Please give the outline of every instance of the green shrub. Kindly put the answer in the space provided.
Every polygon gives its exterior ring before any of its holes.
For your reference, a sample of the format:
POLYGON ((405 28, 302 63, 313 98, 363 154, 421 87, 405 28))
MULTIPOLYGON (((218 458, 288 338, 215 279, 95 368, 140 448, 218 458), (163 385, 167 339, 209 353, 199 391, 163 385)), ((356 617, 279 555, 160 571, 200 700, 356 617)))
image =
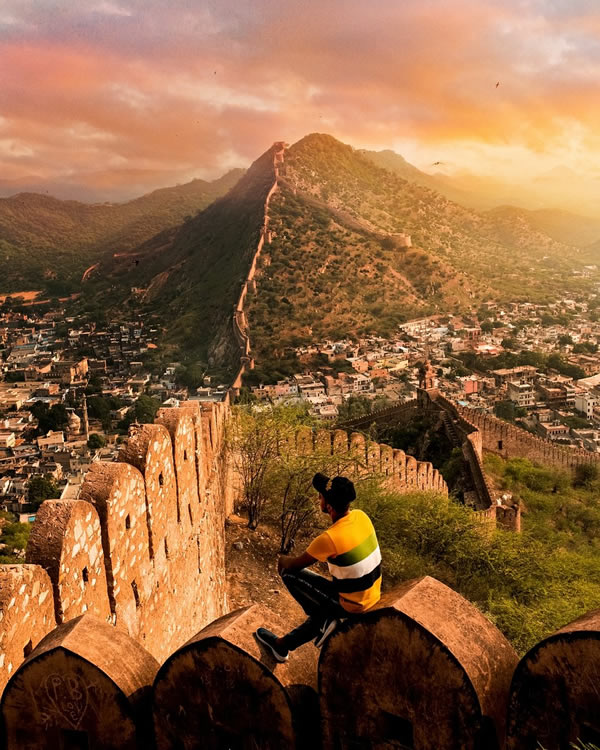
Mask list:
MULTIPOLYGON (((519 652, 523 653, 534 644, 574 619, 597 606, 600 595, 600 561, 594 547, 587 545, 580 527, 571 519, 569 537, 573 537, 573 529, 578 528, 579 540, 570 550, 556 542, 563 534, 552 529, 540 534, 540 526, 526 519, 524 533, 516 534, 499 530, 485 535, 474 512, 451 499, 435 493, 412 493, 400 495, 384 490, 371 482, 360 488, 358 504, 373 518, 382 549, 385 586, 423 575, 430 575, 452 587, 476 605, 495 622, 519 652)), ((555 506, 535 511, 546 519, 556 515, 555 506)), ((531 482, 531 471, 525 477, 531 482)), ((532 496, 544 494, 530 491, 532 496)))

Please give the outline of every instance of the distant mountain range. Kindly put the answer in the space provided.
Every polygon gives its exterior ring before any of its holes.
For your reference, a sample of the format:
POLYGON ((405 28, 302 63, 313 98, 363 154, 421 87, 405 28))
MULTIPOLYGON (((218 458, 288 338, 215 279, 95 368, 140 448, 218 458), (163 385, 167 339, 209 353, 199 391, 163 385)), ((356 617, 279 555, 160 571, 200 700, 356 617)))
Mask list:
MULTIPOLYGON (((393 333, 398 323, 412 316, 445 311, 469 312, 485 299, 547 299, 568 285, 571 269, 583 266, 584 252, 569 240, 568 224, 578 224, 577 242, 593 237, 594 224, 522 209, 500 208, 481 213, 463 207, 422 182, 416 169, 404 161, 403 171, 410 179, 375 164, 371 155, 357 151, 328 135, 312 134, 287 149, 277 191, 271 201, 272 244, 265 246, 257 274, 257 293, 248 297, 247 310, 253 345, 259 360, 285 354, 286 347, 330 336, 393 333), (411 236, 412 247, 404 247, 403 233, 411 236)), ((258 241, 266 195, 274 179, 271 151, 267 151, 248 170, 235 187, 189 221, 160 234, 118 258, 107 256, 90 280, 87 295, 107 284, 128 294, 135 287, 135 303, 160 312, 169 323, 170 340, 187 352, 223 364, 231 357, 231 313, 258 241)))
MULTIPOLYGON (((407 317, 445 311, 469 313, 484 300, 546 299, 584 282, 570 273, 600 258, 600 220, 563 211, 533 210, 504 206, 478 212, 468 207, 469 194, 438 175, 426 175, 393 152, 359 152, 328 135, 312 133, 286 150, 277 190, 270 203, 271 244, 266 243, 257 274, 257 292, 248 296, 247 310, 253 346, 259 358, 284 356, 286 347, 326 337, 372 333, 389 334, 407 317)), ((171 344, 184 356, 223 365, 232 364, 238 354, 231 335, 231 314, 260 237, 266 195, 275 181, 272 148, 257 159, 245 174, 239 169, 210 184, 197 180, 182 186, 160 190, 124 204, 90 205, 25 194, 0 200, 0 250, 9 262, 4 286, 36 289, 34 281, 54 273, 79 289, 84 268, 94 266, 83 286, 85 301, 111 313, 129 305, 158 313, 164 319, 171 344)))
POLYGON ((233 170, 213 182, 195 180, 183 185, 157 190, 125 203, 88 204, 75 201, 63 201, 50 196, 31 193, 21 193, 8 198, 0 198, 0 257, 4 269, 0 285, 0 291, 18 291, 41 287, 44 279, 57 278, 74 286, 78 284, 85 268, 107 254, 122 253, 135 247, 167 228, 179 225, 189 215, 193 215, 227 192, 239 179, 244 170, 233 170))
POLYGON ((455 202, 478 211, 488 210, 500 206, 509 205, 533 211, 573 215, 574 223, 579 220, 600 222, 600 214, 597 197, 600 193, 600 173, 595 176, 583 176, 568 168, 558 167, 538 177, 515 182, 459 171, 450 175, 439 172, 432 174, 425 173, 409 163, 401 156, 390 150, 384 150, 379 152, 362 150, 362 154, 378 165, 387 169, 410 181, 433 189, 455 202))

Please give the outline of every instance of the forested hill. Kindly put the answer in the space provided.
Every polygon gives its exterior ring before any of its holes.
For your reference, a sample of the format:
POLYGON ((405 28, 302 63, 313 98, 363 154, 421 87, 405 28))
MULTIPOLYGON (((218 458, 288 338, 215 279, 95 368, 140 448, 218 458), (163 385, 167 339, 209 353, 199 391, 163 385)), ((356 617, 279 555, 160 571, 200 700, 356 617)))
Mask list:
POLYGON ((562 284, 575 250, 525 223, 510 233, 502 216, 477 213, 456 204, 427 187, 405 179, 374 164, 370 158, 327 135, 312 134, 287 149, 280 189, 271 203, 271 226, 276 236, 261 260, 257 296, 250 298, 249 319, 252 339, 266 357, 271 350, 328 337, 370 333, 391 334, 399 322, 413 316, 442 311, 467 311, 482 300, 532 298, 553 294, 562 284), (402 247, 401 233, 411 236, 412 247, 402 247), (523 277, 529 278, 526 290, 523 285, 523 277))
MULTIPOLYGON (((374 164, 366 155, 326 134, 311 134, 286 149, 277 189, 270 202, 271 244, 266 243, 258 270, 256 293, 249 294, 246 306, 253 349, 262 363, 295 344, 333 337, 371 333, 392 334, 400 322, 414 316, 449 311, 468 313, 484 300, 548 300, 579 283, 570 272, 581 267, 585 257, 577 248, 553 238, 523 212, 514 215, 502 209, 481 214, 452 202, 437 191, 374 164)), ((257 159, 242 178, 235 172, 208 186, 198 181, 152 194, 120 206, 92 206, 37 197, 37 208, 27 213, 28 195, 5 200, 0 211, 0 231, 8 261, 16 242, 22 243, 7 278, 13 285, 17 276, 21 285, 48 272, 80 281, 84 267, 95 265, 83 287, 82 303, 113 318, 128 309, 151 311, 165 328, 165 340, 175 347, 174 357, 231 366, 239 354, 232 342, 231 314, 249 269, 263 226, 265 199, 275 180, 273 147, 257 159), (21 200, 20 222, 6 220, 8 210, 21 200), (193 207, 204 201, 210 204, 197 213, 193 207)))
POLYGON ((63 201, 46 195, 26 193, 0 199, 0 256, 4 268, 0 285, 0 291, 20 291, 39 287, 44 281, 55 279, 58 286, 65 283, 72 288, 78 283, 85 268, 105 254, 122 253, 138 245, 166 228, 178 225, 187 217, 195 214, 228 191, 242 177, 243 169, 231 171, 215 181, 194 180, 186 184, 157 190, 126 203, 116 204, 88 204, 75 201, 63 201))
POLYGON ((224 366, 237 364, 238 351, 232 345, 232 312, 256 249, 264 219, 265 199, 275 180, 273 159, 274 151, 272 147, 258 158, 228 193, 176 228, 163 232, 126 254, 106 259, 92 275, 85 287, 85 295, 104 300, 106 309, 120 308, 124 303, 156 313, 164 323, 169 341, 184 359, 199 357, 224 366))

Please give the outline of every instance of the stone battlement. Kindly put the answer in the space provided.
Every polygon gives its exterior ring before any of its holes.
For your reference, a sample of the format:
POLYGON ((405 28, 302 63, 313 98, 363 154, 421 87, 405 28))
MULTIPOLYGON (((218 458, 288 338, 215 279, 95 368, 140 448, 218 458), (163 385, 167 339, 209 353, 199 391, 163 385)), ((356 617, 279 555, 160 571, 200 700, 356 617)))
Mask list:
POLYGON ((260 237, 252 261, 250 268, 242 286, 239 297, 234 309, 232 320, 233 334, 240 353, 240 366, 230 389, 232 397, 238 396, 243 383, 243 376, 249 363, 253 361, 251 355, 251 345, 246 317, 244 308, 246 299, 249 289, 256 290, 255 278, 258 261, 261 255, 266 240, 269 245, 271 241, 271 233, 269 229, 269 206, 271 198, 278 189, 279 171, 284 162, 285 142, 275 142, 271 148, 273 156, 273 183, 265 198, 263 224, 261 228, 260 237))
POLYGON ((600 669, 600 611, 591 612, 538 643, 521 660, 493 623, 464 598, 432 577, 410 580, 387 592, 376 607, 339 625, 320 651, 308 643, 279 665, 252 635, 260 625, 282 633, 291 626, 264 606, 245 607, 217 618, 159 660, 124 631, 86 613, 52 629, 13 674, 1 698, 4 750, 78 750, 84 747, 100 747, 104 750, 170 750, 200 746, 212 749, 254 747, 263 750, 347 750, 376 747, 459 750, 527 750, 537 746, 559 750, 578 741, 597 743, 600 736, 599 705, 595 677, 600 669))
POLYGON ((228 404, 201 405, 197 402, 187 402, 177 409, 160 409, 155 424, 135 426, 120 452, 118 462, 93 462, 77 501, 49 500, 42 504, 33 525, 24 566, 0 566, 0 690, 29 652, 54 627, 87 613, 124 631, 160 661, 218 615, 225 613, 224 518, 231 510, 232 499, 223 456, 224 428, 229 409, 228 404))
MULTIPOLYGON (((49 500, 42 504, 32 528, 25 566, 0 566, 0 691, 34 645, 55 627, 87 613, 124 631, 160 661, 215 617, 225 612, 224 519, 233 509, 233 479, 224 460, 224 431, 230 405, 219 403, 201 406, 198 402, 184 402, 180 408, 160 409, 154 424, 136 426, 121 449, 118 462, 95 462, 90 468, 77 501, 49 500), (172 615, 184 611, 185 618, 172 615)), ((420 462, 398 450, 365 440, 363 434, 299 428, 281 450, 292 450, 304 455, 314 452, 348 454, 357 471, 380 476, 395 492, 426 491, 449 493, 445 481, 429 462, 420 462)))
MULTIPOLYGON (((600 738, 599 704, 594 677, 600 669, 600 614, 592 612, 536 645, 520 662, 505 638, 474 606, 444 585, 428 577, 407 582, 386 593, 375 609, 343 624, 319 652, 309 643, 280 666, 251 637, 260 624, 282 633, 291 626, 264 607, 247 607, 225 615, 224 519, 232 510, 234 480, 224 462, 224 432, 229 405, 186 402, 178 409, 160 409, 155 424, 135 426, 116 463, 94 462, 77 501, 46 500, 33 527, 25 565, 0 566, 0 684, 4 750, 99 747, 109 750, 203 746, 213 749, 252 746, 272 750, 322 747, 326 750, 395 745, 417 748, 525 750, 540 740, 547 750, 561 750, 557 738, 595 742, 600 738)), ((280 446, 280 452, 348 454, 356 469, 384 477, 396 491, 429 490, 448 492, 442 477, 429 465, 354 432, 300 428, 280 446)), ((482 447, 476 433, 466 433, 475 458, 482 447)), ((481 510, 485 519, 499 522, 500 508, 481 510)), ((474 423, 461 417, 457 430, 468 432, 474 423)))
POLYGON ((576 449, 560 446, 536 436, 517 426, 503 421, 492 415, 484 414, 460 405, 453 406, 461 416, 468 418, 473 425, 481 433, 483 449, 506 458, 517 457, 527 458, 533 461, 563 469, 571 469, 579 465, 600 463, 600 455, 589 452, 582 449, 576 449))
POLYGON ((433 491, 448 495, 448 487, 441 474, 428 462, 418 461, 401 450, 393 449, 387 445, 367 440, 363 434, 356 432, 349 433, 344 430, 313 430, 308 427, 302 427, 297 430, 291 443, 286 445, 287 449, 296 451, 301 455, 307 455, 314 452, 319 452, 326 455, 341 454, 348 454, 355 464, 356 473, 364 472, 382 478, 388 487, 400 493, 415 491, 433 491))
POLYGON ((580 449, 572 449, 560 446, 531 434, 525 430, 495 417, 455 403, 435 389, 420 389, 417 399, 364 416, 339 425, 345 429, 366 429, 372 424, 388 424, 396 422, 408 422, 423 412, 439 412, 448 436, 453 443, 460 446, 468 466, 477 496, 476 509, 483 520, 493 522, 503 528, 519 531, 521 526, 520 511, 515 507, 498 505, 483 467, 483 453, 487 451, 507 459, 513 457, 523 457, 535 462, 563 469, 573 469, 579 465, 600 463, 600 455, 580 449))

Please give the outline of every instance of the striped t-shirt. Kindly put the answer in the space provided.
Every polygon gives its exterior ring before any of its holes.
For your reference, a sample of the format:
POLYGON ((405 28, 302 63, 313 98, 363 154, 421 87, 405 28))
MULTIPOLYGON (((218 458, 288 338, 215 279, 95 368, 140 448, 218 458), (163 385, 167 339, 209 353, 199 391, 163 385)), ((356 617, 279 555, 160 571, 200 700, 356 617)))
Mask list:
POLYGON ((368 516, 362 510, 352 510, 333 524, 324 532, 312 541, 307 550, 309 554, 319 561, 327 563, 339 593, 341 606, 349 612, 356 613, 363 612, 375 605, 380 598, 381 582, 381 555, 374 527, 368 516))

